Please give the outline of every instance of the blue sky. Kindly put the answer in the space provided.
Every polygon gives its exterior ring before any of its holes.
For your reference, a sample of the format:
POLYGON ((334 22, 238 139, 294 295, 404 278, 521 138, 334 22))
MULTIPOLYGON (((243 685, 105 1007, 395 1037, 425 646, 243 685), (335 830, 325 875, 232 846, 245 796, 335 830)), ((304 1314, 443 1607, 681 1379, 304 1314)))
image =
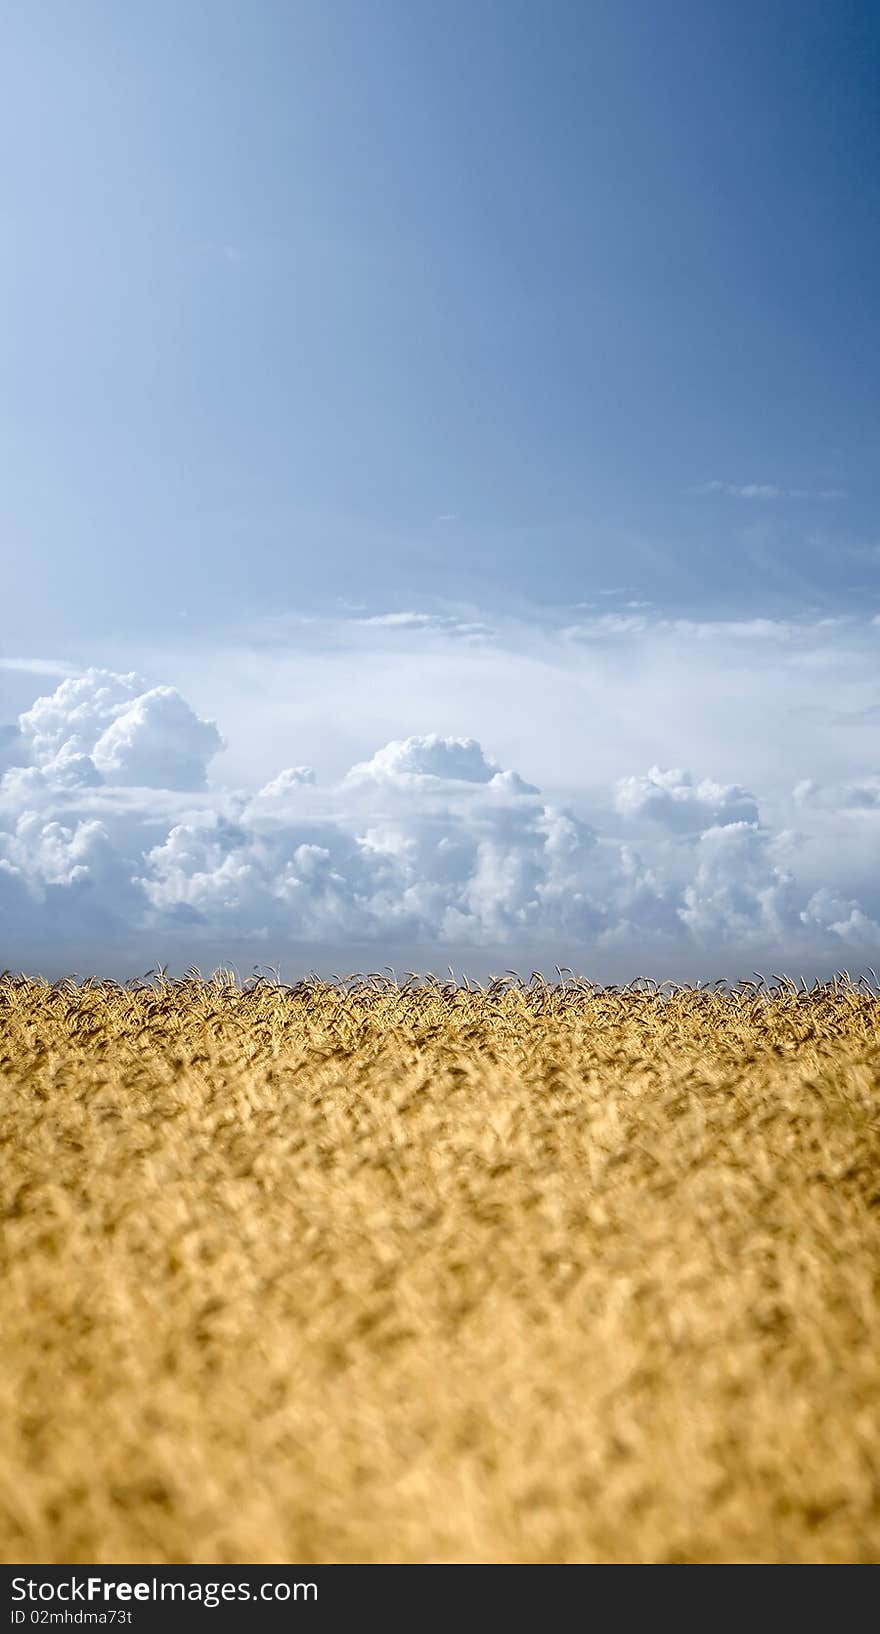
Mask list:
POLYGON ((880 206, 879 23, 874 6, 846 4, 564 4, 239 3, 27 4, 6 7, 4 149, 16 158, 4 181, 2 507, 26 637, 157 631, 181 609, 210 626, 241 611, 320 604, 343 589, 379 608, 430 596, 570 602, 618 583, 686 607, 849 602, 873 577, 855 551, 877 545, 880 206), (712 483, 778 490, 774 499, 698 490, 712 483))
MULTIPOLYGON (((258 787, 285 765, 309 763, 334 790, 386 741, 474 734, 500 765, 535 780, 586 822, 617 811, 610 789, 656 763, 757 789, 779 832, 832 809, 862 812, 850 859, 870 855, 865 802, 847 807, 842 790, 874 788, 880 606, 880 20, 875 5, 828 3, 11 3, 5 9, 0 510, 7 616, 0 641, 0 716, 14 725, 37 697, 90 667, 180 689, 194 717, 218 720, 228 748, 205 772, 209 788, 258 787)), ((837 881, 828 872, 842 842, 826 835, 812 866, 815 891, 837 881)), ((43 817, 74 826, 89 820, 68 790, 43 817)), ((26 732, 10 758, 35 770, 50 764, 26 732)), ((125 765, 166 775, 141 745, 125 765)), ((327 796, 327 821, 348 810, 347 795, 327 796)))

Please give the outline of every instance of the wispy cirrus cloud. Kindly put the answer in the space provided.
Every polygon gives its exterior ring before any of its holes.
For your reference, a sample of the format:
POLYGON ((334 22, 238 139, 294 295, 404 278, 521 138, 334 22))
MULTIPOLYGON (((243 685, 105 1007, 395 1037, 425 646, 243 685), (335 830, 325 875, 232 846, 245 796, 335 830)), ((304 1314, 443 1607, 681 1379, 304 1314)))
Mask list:
MULTIPOLYGON (((636 613, 609 613, 565 627, 560 633, 565 640, 586 641, 649 635, 678 637, 699 641, 772 642, 814 639, 817 631, 846 622, 841 619, 826 619, 800 623, 796 621, 766 618, 731 620, 700 620, 684 618, 651 617, 636 613)), ((628 603, 632 607, 650 604, 628 603)))
POLYGON ((716 495, 749 501, 781 501, 785 500, 808 501, 841 501, 849 497, 846 490, 838 488, 807 489, 760 482, 735 483, 716 479, 694 485, 687 491, 694 495, 716 495))
POLYGON ((78 673, 77 667, 62 659, 22 656, 0 657, 0 671, 27 673, 49 677, 63 678, 72 676, 78 673))
POLYGON ((410 610, 404 610, 354 618, 351 622, 364 627, 390 630, 413 631, 437 631, 449 635, 476 639, 490 637, 493 632, 490 626, 481 620, 460 618, 456 616, 410 610))

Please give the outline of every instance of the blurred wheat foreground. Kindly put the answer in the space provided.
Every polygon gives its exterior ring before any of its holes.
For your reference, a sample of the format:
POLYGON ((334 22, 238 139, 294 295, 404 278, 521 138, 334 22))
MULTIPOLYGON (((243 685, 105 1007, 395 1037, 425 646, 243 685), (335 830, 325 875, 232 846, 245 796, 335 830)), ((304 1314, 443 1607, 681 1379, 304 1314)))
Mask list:
POLYGON ((880 1557, 880 1000, 868 987, 840 979, 823 987, 598 990, 583 982, 499 981, 484 990, 417 981, 237 985, 226 974, 128 987, 0 979, 3 1253, 0 1552, 13 1562, 630 1561, 864 1561, 880 1557))

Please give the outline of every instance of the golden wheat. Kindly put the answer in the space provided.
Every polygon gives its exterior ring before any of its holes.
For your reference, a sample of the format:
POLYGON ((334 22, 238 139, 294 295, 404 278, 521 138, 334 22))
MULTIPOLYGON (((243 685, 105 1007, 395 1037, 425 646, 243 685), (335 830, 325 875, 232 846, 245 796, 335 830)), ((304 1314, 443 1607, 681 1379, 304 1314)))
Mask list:
POLYGON ((0 1551, 6 1561, 137 1562, 873 1560, 880 1556, 880 1001, 846 979, 808 993, 781 979, 773 989, 603 991, 575 981, 499 981, 484 991, 410 980, 239 987, 222 973, 137 987, 0 979, 4 1265, 0 1367, 0 1551))

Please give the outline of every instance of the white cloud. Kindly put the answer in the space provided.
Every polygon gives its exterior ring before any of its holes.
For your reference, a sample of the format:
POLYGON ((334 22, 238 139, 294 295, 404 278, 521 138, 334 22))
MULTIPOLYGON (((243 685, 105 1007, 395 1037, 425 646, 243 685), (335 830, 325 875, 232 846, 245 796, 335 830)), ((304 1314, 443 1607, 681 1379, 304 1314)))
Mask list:
POLYGON ((801 780, 792 791, 795 804, 802 808, 821 808, 838 813, 880 813, 880 774, 855 781, 834 785, 823 785, 812 779, 801 780))
POLYGON ((487 760, 479 743, 471 738, 443 737, 435 733, 389 742, 368 761, 354 765, 348 774, 349 780, 357 782, 371 781, 400 783, 404 779, 429 777, 457 781, 488 783, 499 769, 495 763, 487 760))
POLYGON ((696 831, 731 823, 757 823, 758 811, 754 796, 737 785, 723 785, 706 778, 696 784, 690 774, 677 769, 664 771, 655 766, 643 777, 632 776, 618 780, 615 791, 615 807, 626 818, 647 818, 679 831, 696 831))
POLYGON ((708 949, 725 947, 727 962, 764 948, 782 948, 795 964, 867 952, 880 916, 873 850, 841 844, 842 824, 867 829, 880 805, 880 778, 800 784, 795 803, 807 833, 786 832, 762 819, 756 796, 740 784, 658 767, 617 778, 598 824, 540 791, 466 735, 433 732, 392 739, 323 787, 309 765, 289 765, 252 792, 206 788, 205 765, 220 746, 219 732, 171 686, 148 686, 135 675, 91 670, 36 701, 2 740, 8 768, 0 783, 0 905, 6 938, 1 962, 15 964, 17 947, 37 948, 47 965, 61 939, 84 938, 92 968, 102 968, 116 944, 197 962, 201 948, 248 947, 256 958, 298 948, 310 963, 322 948, 343 964, 348 947, 435 949, 508 949, 519 957, 543 950, 602 969, 643 967, 646 953, 664 975, 676 959, 704 965, 708 949))
POLYGON ((764 482, 733 483, 719 480, 712 480, 695 486, 689 491, 699 495, 711 495, 716 494, 739 499, 756 501, 801 500, 834 501, 848 498, 847 491, 837 488, 809 489, 781 486, 764 482))
POLYGON ((301 788, 314 785, 316 781, 314 769, 310 766, 304 765, 284 769, 262 787, 255 798, 260 801, 273 802, 282 802, 301 788))
POLYGON ((594 640, 615 638, 656 637, 672 637, 688 641, 753 643, 804 641, 820 630, 841 622, 837 620, 817 620, 805 625, 783 620, 763 618, 732 620, 701 620, 655 617, 633 614, 603 614, 567 627, 560 633, 568 640, 594 640))
POLYGON ((436 626, 440 621, 432 614, 409 611, 403 611, 368 616, 357 619, 353 621, 361 625, 394 628, 406 628, 430 626, 436 626))
POLYGON ((207 763, 224 745, 214 722, 201 720, 173 687, 159 686, 142 693, 122 708, 93 745, 92 757, 99 774, 108 782, 132 786, 153 786, 177 789, 195 789, 205 785, 207 763))
POLYGON ((405 610, 352 618, 350 623, 367 629, 411 632, 434 633, 474 640, 490 638, 493 633, 492 628, 481 620, 421 611, 405 610))
POLYGON ((62 678, 77 674, 76 667, 63 660, 34 657, 0 657, 0 671, 28 673, 50 677, 62 678))
POLYGON ((70 743, 79 752, 89 752, 105 728, 139 692, 137 677, 132 673, 122 675, 97 669, 89 669, 83 674, 64 680, 54 693, 41 696, 19 717, 19 728, 28 745, 31 762, 40 766, 49 764, 64 745, 70 743))
POLYGON ((224 745, 214 723, 200 719, 174 687, 161 686, 148 689, 134 673, 121 674, 93 668, 78 676, 65 679, 52 695, 41 696, 19 719, 18 736, 13 746, 21 755, 21 763, 42 769, 56 781, 183 789, 205 786, 207 761, 224 745))
POLYGON ((642 615, 632 614, 604 614, 565 628, 561 633, 565 640, 592 640, 622 637, 640 636, 646 633, 650 628, 648 619, 642 615))
POLYGON ((10 767, 20 764, 22 756, 25 752, 21 730, 17 724, 11 724, 0 725, 0 774, 10 767))
POLYGON ((707 947, 720 942, 737 947, 776 945, 796 941, 794 933, 797 910, 797 893, 792 876, 780 869, 773 857, 771 837, 755 823, 737 822, 709 828, 699 837, 695 878, 685 888, 681 919, 698 941, 707 947))
POLYGON ((813 894, 800 915, 802 921, 807 927, 828 926, 841 941, 855 949, 871 954, 875 957, 880 946, 880 923, 867 915, 856 901, 847 899, 831 888, 824 887, 813 894))

